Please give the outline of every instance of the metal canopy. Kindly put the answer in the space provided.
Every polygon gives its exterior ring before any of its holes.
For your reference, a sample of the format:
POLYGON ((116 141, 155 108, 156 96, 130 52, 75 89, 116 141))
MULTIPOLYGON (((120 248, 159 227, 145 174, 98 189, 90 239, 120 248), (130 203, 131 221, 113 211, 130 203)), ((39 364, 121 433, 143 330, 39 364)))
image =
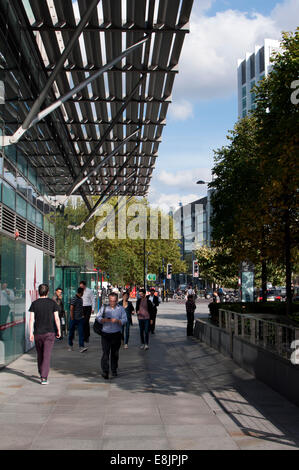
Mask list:
POLYGON ((118 187, 118 195, 130 195, 143 196, 147 194, 161 139, 184 39, 187 32, 193 0, 99 0, 86 23, 86 13, 92 2, 88 0, 9 0, 9 7, 17 22, 4 13, 8 1, 0 0, 0 53, 5 59, 1 67, 5 71, 6 103, 2 113, 8 135, 14 134, 24 121, 28 124, 28 116, 33 105, 46 88, 50 89, 38 110, 42 111, 121 54, 127 49, 146 38, 144 42, 46 117, 29 129, 17 144, 48 187, 49 193, 54 195, 81 195, 88 204, 87 195, 114 195, 118 187), (61 56, 71 42, 66 60, 62 63, 61 56), (55 79, 49 88, 52 72, 55 71, 55 79), (131 174, 133 179, 126 185, 131 174), (79 37, 74 41, 76 32, 79 37))

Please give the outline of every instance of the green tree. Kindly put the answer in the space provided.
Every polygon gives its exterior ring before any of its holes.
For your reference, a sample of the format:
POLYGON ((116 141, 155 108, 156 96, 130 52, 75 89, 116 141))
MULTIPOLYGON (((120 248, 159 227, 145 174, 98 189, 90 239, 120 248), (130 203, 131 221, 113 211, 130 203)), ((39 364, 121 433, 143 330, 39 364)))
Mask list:
POLYGON ((294 104, 291 100, 291 84, 298 79, 299 61, 299 27, 295 33, 284 33, 281 44, 281 51, 277 52, 272 60, 273 66, 271 73, 255 90, 257 106, 254 114, 257 121, 257 144, 259 148, 260 162, 260 171, 266 176, 261 191, 261 196, 267 224, 271 227, 271 236, 277 251, 277 258, 284 260, 287 295, 287 302, 288 312, 290 312, 292 299, 291 286, 292 269, 298 258, 298 194, 299 172, 299 135, 298 131, 299 117, 299 106, 294 104))

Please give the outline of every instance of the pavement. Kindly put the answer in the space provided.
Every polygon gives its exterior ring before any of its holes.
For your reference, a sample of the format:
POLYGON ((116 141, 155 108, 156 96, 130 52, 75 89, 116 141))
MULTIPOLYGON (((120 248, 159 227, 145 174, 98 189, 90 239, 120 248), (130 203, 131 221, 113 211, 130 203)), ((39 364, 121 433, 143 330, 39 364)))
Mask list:
MULTIPOLYGON (((139 338, 137 322, 135 317, 128 350, 120 350, 119 377, 105 381, 100 374, 100 349, 99 338, 93 332, 87 353, 79 353, 78 343, 73 352, 67 351, 66 339, 56 342, 53 352, 48 386, 41 386, 38 379, 35 350, 30 351, 0 371, 0 450, 13 450, 148 450, 257 450, 299 449, 299 409, 277 393, 241 369, 230 359, 195 339, 186 337, 186 317, 183 303, 168 302, 160 305, 157 320, 156 334, 150 337, 150 349, 146 351, 139 350, 139 338)), ((197 306, 196 317, 205 318, 208 312, 207 303, 203 301, 197 306)))

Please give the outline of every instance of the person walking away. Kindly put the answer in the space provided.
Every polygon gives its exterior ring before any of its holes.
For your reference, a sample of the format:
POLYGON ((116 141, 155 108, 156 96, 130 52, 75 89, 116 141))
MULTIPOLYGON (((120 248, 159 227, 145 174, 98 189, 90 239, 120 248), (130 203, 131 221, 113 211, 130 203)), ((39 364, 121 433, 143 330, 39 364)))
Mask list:
POLYGON ((76 327, 78 328, 79 340, 79 349, 80 353, 86 352, 88 348, 84 344, 84 324, 85 318, 84 320, 83 305, 83 299, 82 299, 84 292, 83 288, 79 287, 76 295, 72 298, 70 306, 70 316, 69 331, 68 342, 69 346, 68 350, 73 352, 73 343, 74 335, 76 327))
POLYGON ((94 312, 95 306, 95 299, 94 294, 92 290, 86 286, 86 281, 82 280, 80 283, 80 287, 84 290, 83 297, 83 305, 84 327, 84 341, 85 343, 89 343, 90 331, 90 317, 93 312, 94 312))
POLYGON ((30 314, 29 327, 29 338, 31 342, 35 341, 35 345, 37 353, 37 360, 38 370, 40 377, 41 385, 47 385, 50 366, 51 355, 55 339, 54 324, 54 320, 56 325, 57 331, 56 337, 59 338, 61 333, 60 327, 60 323, 57 305, 53 300, 48 298, 49 288, 47 284, 40 284, 38 290, 40 298, 32 302, 32 303, 29 309, 30 314))
POLYGON ((149 331, 150 329, 151 334, 155 334, 156 319, 157 313, 157 309, 159 305, 159 300, 157 296, 155 294, 155 288, 151 288, 150 291, 150 295, 147 296, 147 297, 150 301, 152 304, 152 316, 151 318, 152 322, 150 322, 150 326, 149 331))
POLYGON ((140 349, 149 350, 149 332, 150 322, 152 322, 152 314, 153 316, 152 309, 153 309, 152 304, 148 297, 146 295, 146 289, 140 289, 139 291, 140 297, 137 301, 136 306, 136 312, 138 317, 140 334, 141 344, 140 349))
POLYGON ((120 307, 121 306, 125 309, 127 316, 127 322, 122 328, 122 337, 124 340, 124 349, 128 349, 128 345, 130 333, 130 327, 132 324, 132 316, 134 313, 134 307, 132 303, 129 299, 130 295, 128 291, 124 291, 123 294, 122 299, 119 303, 120 307))
MULTIPOLYGON (((60 321, 61 329, 61 335, 59 339, 63 340, 63 332, 65 329, 65 314, 62 296, 62 291, 61 287, 58 287, 56 290, 54 295, 52 299, 57 305, 58 307, 58 312, 60 321)), ((54 322, 55 333, 57 334, 56 324, 54 322)))
POLYGON ((127 314, 125 310, 121 305, 117 304, 118 296, 116 293, 110 293, 109 298, 109 305, 103 305, 97 315, 97 320, 103 324, 102 335, 102 350, 103 352, 101 360, 102 376, 105 380, 109 380, 109 359, 111 355, 111 368, 112 376, 116 378, 117 374, 119 355, 119 351, 121 344, 121 334, 123 326, 127 323, 127 314))
POLYGON ((188 295, 188 297, 185 305, 186 305, 187 325, 187 336, 193 336, 194 322, 194 313, 196 309, 196 306, 193 295, 188 295))

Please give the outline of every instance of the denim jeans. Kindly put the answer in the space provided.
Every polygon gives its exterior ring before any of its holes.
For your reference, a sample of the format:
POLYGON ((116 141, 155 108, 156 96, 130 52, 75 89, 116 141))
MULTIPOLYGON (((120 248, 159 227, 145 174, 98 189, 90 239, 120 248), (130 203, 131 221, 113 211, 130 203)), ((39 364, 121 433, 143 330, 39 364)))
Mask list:
POLYGON ((145 344, 148 345, 149 341, 149 332, 150 320, 148 319, 139 319, 139 324, 140 334, 141 344, 145 344))
POLYGON ((73 342, 76 325, 78 327, 79 341, 79 347, 84 347, 84 318, 83 318, 79 320, 72 320, 70 319, 69 327, 69 331, 68 342, 69 346, 73 346, 73 342))
POLYGON ((130 332, 130 323, 128 320, 127 322, 122 328, 122 339, 124 340, 124 344, 128 344, 129 340, 130 332))

